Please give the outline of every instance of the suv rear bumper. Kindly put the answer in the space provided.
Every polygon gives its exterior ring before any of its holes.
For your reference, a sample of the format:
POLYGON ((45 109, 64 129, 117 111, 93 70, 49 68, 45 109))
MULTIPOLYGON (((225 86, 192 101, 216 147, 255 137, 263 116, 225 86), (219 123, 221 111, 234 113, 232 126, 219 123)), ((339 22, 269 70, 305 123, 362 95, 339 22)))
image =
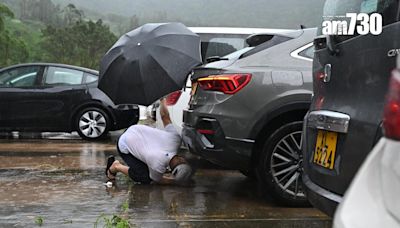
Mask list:
POLYGON ((314 136, 310 136, 311 132, 307 130, 310 125, 309 120, 310 112, 308 112, 304 118, 303 125, 303 149, 302 147, 304 160, 303 166, 304 164, 304 171, 302 177, 303 184, 306 195, 310 203, 315 207, 330 216, 333 217, 333 216, 338 205, 342 200, 342 196, 332 192, 327 189, 322 187, 313 181, 312 181, 308 172, 313 172, 312 168, 307 161, 310 161, 309 153, 305 153, 307 150, 307 146, 309 138, 314 136))
POLYGON ((199 129, 186 125, 183 126, 182 135, 183 141, 188 145, 190 152, 200 156, 211 162, 226 168, 244 171, 247 171, 249 168, 253 146, 254 142, 252 140, 236 139, 225 137, 219 124, 215 124, 209 131, 214 132, 212 136, 199 132, 199 129))
POLYGON ((342 196, 338 195, 327 190, 319 186, 310 180, 310 179, 306 173, 303 173, 302 179, 307 198, 312 205, 317 208, 331 217, 333 217, 334 214, 337 207, 340 202, 342 202, 342 196))

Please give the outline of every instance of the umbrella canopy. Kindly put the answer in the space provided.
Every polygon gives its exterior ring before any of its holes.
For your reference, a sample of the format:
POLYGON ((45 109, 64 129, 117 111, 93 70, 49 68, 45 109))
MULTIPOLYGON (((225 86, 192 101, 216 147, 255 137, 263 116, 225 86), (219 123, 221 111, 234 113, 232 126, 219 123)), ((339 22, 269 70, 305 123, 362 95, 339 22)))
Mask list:
POLYGON ((146 24, 122 36, 106 54, 101 61, 100 70, 99 88, 103 91, 117 104, 123 104, 132 103, 144 105, 149 105, 158 99, 174 91, 181 89, 184 85, 188 75, 193 68, 201 64, 200 43, 200 38, 180 23, 164 23, 162 24, 146 24))

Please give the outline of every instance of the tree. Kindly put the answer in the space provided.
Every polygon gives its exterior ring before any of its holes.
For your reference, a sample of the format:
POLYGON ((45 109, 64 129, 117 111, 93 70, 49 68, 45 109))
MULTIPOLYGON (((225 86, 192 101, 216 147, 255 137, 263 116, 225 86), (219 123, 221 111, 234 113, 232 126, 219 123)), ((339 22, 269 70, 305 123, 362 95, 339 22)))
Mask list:
POLYGON ((63 16, 64 24, 66 26, 71 25, 82 20, 84 16, 84 12, 76 8, 74 4, 68 4, 61 12, 63 16))
POLYGON ((43 55, 42 57, 45 61, 61 63, 68 63, 73 64, 72 59, 74 52, 75 46, 72 39, 72 35, 70 33, 68 28, 55 28, 51 26, 47 26, 46 29, 42 30, 43 38, 41 44, 41 48, 43 51, 43 55))
POLYGON ((5 23, 6 18, 13 18, 14 16, 13 12, 6 6, 5 5, 0 3, 0 32, 4 31, 5 23))
POLYGON ((55 28, 49 25, 43 32, 43 37, 42 48, 45 55, 44 57, 46 61, 49 61, 82 66, 94 69, 98 69, 100 60, 106 52, 113 44, 117 38, 110 30, 109 27, 103 24, 102 19, 96 22, 90 21, 80 21, 75 23, 74 25, 62 28, 55 28))
POLYGON ((12 34, 7 30, 5 26, 5 22, 8 18, 12 18, 14 15, 12 11, 6 6, 0 3, 0 54, 1 52, 0 59, 0 66, 11 65, 9 64, 18 63, 28 60, 29 54, 26 45, 22 40, 12 34))

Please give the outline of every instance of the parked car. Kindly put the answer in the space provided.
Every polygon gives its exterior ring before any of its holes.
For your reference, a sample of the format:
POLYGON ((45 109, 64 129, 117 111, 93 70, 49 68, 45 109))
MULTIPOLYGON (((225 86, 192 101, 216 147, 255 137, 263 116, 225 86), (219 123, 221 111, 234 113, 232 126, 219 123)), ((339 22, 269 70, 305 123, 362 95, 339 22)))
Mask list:
POLYGON ((371 228, 376 227, 395 228, 400 227, 400 199, 398 195, 400 187, 400 108, 400 71, 398 70, 393 72, 388 98, 384 111, 384 136, 370 153, 358 172, 346 193, 343 201, 336 212, 334 222, 334 227, 339 228, 351 228, 356 227, 371 228))
POLYGON ((312 86, 312 79, 311 70, 313 54, 313 40, 316 35, 316 28, 272 34, 270 39, 251 50, 243 54, 237 60, 224 60, 207 64, 194 70, 191 76, 192 82, 191 98, 188 109, 184 111, 184 123, 182 135, 191 152, 199 155, 210 161, 225 167, 239 170, 250 176, 256 174, 268 190, 267 194, 272 194, 278 200, 286 204, 296 206, 308 204, 301 186, 302 158, 300 150, 301 140, 302 120, 311 102, 312 86))
POLYGON ((0 130, 9 132, 12 131, 31 131, 68 132, 77 131, 82 138, 87 139, 98 139, 106 135, 108 131, 121 129, 137 123, 139 112, 137 105, 130 104, 116 105, 101 91, 97 88, 98 72, 93 70, 69 65, 46 63, 31 63, 11 66, 0 70, 0 130))
MULTIPOLYGON (((166 103, 171 119, 173 125, 180 135, 183 127, 183 110, 188 107, 189 102, 192 83, 189 76, 187 82, 183 89, 174 92, 166 96, 166 103)), ((225 61, 236 61, 241 55, 250 50, 254 47, 246 47, 242 49, 225 56, 219 58, 225 61)), ((156 117, 156 127, 160 129, 164 128, 159 111, 159 104, 157 101, 156 103, 153 115, 156 117)))
POLYGON ((395 51, 400 45, 399 4, 399 0, 379 0, 375 1, 351 0, 344 2, 339 2, 335 0, 326 0, 324 12, 331 17, 344 15, 348 12, 357 13, 378 13, 382 15, 384 24, 382 35, 350 35, 321 36, 315 39, 315 54, 313 70, 314 80, 314 95, 309 113, 305 116, 303 141, 304 171, 303 180, 308 198, 313 205, 332 217, 336 207, 342 200, 344 194, 360 166, 368 154, 381 137, 382 112, 384 105, 384 99, 387 89, 390 72, 396 67, 395 51))
MULTIPOLYGON (((290 32, 290 30, 276 29, 239 28, 215 27, 190 27, 191 30, 199 35, 201 39, 201 50, 203 61, 204 63, 226 59, 230 59, 234 60, 245 52, 271 38, 272 35, 290 32)), ((190 97, 191 85, 191 81, 189 77, 185 88, 172 93, 166 97, 167 101, 167 106, 171 117, 172 123, 180 134, 182 130, 183 118, 183 109, 187 108, 190 97)), ((156 127, 160 129, 164 128, 159 114, 158 103, 155 102, 152 117, 156 122, 156 127)))

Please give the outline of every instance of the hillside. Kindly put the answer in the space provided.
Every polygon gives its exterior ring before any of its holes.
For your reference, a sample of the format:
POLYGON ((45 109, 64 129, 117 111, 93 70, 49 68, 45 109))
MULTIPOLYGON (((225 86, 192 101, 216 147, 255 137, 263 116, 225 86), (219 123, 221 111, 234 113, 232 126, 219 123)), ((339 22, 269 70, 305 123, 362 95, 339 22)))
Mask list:
POLYGON ((62 6, 71 3, 75 4, 77 7, 89 12, 95 12, 99 15, 115 14, 120 16, 129 17, 136 15, 139 20, 139 25, 148 22, 173 21, 180 21, 189 26, 226 26, 249 27, 291 28, 298 28, 301 23, 309 27, 317 25, 321 20, 321 14, 323 3, 321 0, 282 0, 278 1, 274 0, 167 0, 104 0, 52 0, 53 2, 62 6))
POLYGON ((65 63, 93 68, 97 67, 99 59, 115 41, 122 34, 148 22, 167 22, 174 21, 181 22, 189 26, 217 26, 240 27, 279 28, 300 28, 300 24, 309 27, 315 27, 320 23, 323 1, 318 0, 214 0, 100 0, 0 0, 14 15, 5 17, 5 30, 0 32, 0 51, 4 53, 0 58, 0 66, 14 63, 30 61, 47 61, 65 63))

